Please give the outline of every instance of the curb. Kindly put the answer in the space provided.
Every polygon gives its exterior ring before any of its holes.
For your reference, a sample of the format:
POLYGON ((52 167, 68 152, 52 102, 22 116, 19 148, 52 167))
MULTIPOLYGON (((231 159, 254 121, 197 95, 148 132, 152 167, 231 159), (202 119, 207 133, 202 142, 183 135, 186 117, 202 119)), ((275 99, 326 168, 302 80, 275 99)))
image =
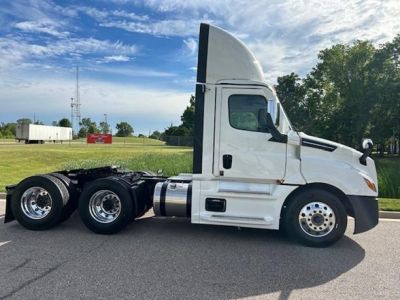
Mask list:
MULTIPOLYGON (((400 219, 400 212, 390 211, 379 211, 379 218, 388 219, 400 219)), ((6 193, 0 193, 0 199, 2 200, 6 199, 6 193)))
POLYGON ((400 219, 400 212, 390 211, 379 211, 379 218, 388 219, 400 219))

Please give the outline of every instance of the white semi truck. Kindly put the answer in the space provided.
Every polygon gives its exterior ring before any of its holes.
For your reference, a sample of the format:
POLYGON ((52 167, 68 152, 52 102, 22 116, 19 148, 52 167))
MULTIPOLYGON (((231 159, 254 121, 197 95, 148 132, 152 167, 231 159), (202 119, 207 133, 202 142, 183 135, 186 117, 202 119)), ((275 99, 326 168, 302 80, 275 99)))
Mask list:
POLYGON ((66 127, 51 126, 32 124, 18 124, 16 128, 16 140, 19 142, 23 141, 28 144, 31 143, 38 143, 42 144, 45 142, 57 142, 68 141, 72 140, 72 128, 66 127))
POLYGON ((369 156, 372 146, 368 139, 363 142, 364 153, 335 142, 307 135, 294 130, 272 87, 265 82, 263 70, 254 56, 244 44, 222 29, 206 24, 201 24, 200 29, 195 108, 193 174, 182 174, 168 178, 141 171, 126 171, 112 167, 61 171, 50 174, 33 176, 22 180, 19 184, 7 187, 7 199, 5 222, 16 220, 28 229, 37 230, 48 229, 67 219, 77 207, 83 223, 95 233, 109 234, 117 232, 152 208, 156 217, 180 217, 191 218, 191 223, 272 229, 284 228, 289 235, 301 243, 311 246, 327 246, 340 239, 344 235, 349 215, 355 219, 354 233, 361 233, 374 227, 378 224, 377 177, 374 161, 369 156))

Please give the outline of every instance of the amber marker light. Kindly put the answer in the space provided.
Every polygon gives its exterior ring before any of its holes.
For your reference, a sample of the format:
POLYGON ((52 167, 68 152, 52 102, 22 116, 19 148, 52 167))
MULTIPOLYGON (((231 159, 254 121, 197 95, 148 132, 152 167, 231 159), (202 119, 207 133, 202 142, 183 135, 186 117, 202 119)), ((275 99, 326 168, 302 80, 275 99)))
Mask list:
POLYGON ((377 192, 376 186, 374 182, 364 177, 363 178, 367 185, 372 191, 377 192))

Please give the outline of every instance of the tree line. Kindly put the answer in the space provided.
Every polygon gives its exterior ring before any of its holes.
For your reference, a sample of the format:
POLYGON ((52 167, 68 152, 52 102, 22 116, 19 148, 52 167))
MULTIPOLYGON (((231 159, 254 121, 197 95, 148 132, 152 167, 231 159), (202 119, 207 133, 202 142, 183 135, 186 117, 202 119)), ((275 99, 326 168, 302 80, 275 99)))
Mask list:
MULTIPOLYGON (((109 124, 103 121, 98 124, 89 118, 82 118, 80 124, 80 128, 76 136, 78 138, 85 138, 87 134, 102 133, 111 133, 111 128, 109 124)), ((40 121, 33 122, 30 118, 22 118, 14 122, 8 123, 0 122, 0 138, 15 138, 16 134, 16 129, 17 125, 29 124, 33 124, 44 125, 44 123, 40 121)), ((123 121, 116 124, 116 129, 117 131, 115 135, 121 137, 127 137, 132 136, 134 132, 134 128, 127 122, 123 121)), ((53 121, 52 126, 68 127, 72 127, 71 121, 67 118, 63 118, 58 121, 53 121)))
POLYGON ((321 51, 318 56, 319 61, 312 71, 303 78, 294 73, 289 74, 278 78, 278 83, 275 87, 282 104, 293 124, 298 130, 339 142, 352 147, 359 148, 362 138, 367 137, 372 138, 381 154, 385 152, 399 152, 398 145, 400 130, 400 34, 394 40, 376 47, 370 41, 357 41, 350 45, 338 44, 321 51))

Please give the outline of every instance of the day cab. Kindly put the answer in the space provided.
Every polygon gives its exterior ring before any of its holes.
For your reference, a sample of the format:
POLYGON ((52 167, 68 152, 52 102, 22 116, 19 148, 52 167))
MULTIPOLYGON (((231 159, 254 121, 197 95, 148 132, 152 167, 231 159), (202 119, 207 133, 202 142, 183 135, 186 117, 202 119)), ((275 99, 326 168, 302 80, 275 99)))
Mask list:
POLYGON ((344 145, 298 132, 294 130, 273 88, 266 83, 261 65, 245 45, 230 34, 214 26, 202 24, 200 29, 199 54, 197 74, 193 185, 192 206, 192 223, 196 223, 277 229, 283 226, 290 235, 310 245, 323 245, 332 243, 342 236, 347 226, 347 215, 355 218, 355 233, 360 233, 370 229, 378 223, 377 178, 374 161, 367 156, 373 144, 367 139, 364 144, 365 154, 344 145), (208 200, 216 210, 210 210, 206 208, 208 200))
POLYGON ((284 229, 293 239, 310 246, 327 246, 339 240, 345 232, 349 215, 355 219, 354 233, 361 233, 374 227, 378 224, 377 177, 374 161, 369 156, 373 144, 369 139, 363 142, 364 153, 341 144, 295 131, 292 126, 272 86, 266 83, 263 70, 255 57, 243 43, 222 29, 208 24, 201 24, 200 30, 195 109, 193 165, 193 173, 167 177, 144 171, 127 171, 112 167, 60 171, 48 174, 32 176, 23 180, 19 184, 7 187, 6 223, 15 219, 28 229, 37 230, 49 229, 68 219, 77 207, 84 224, 95 233, 107 234, 116 233, 152 208, 156 217, 189 217, 192 223, 268 229, 284 229))

